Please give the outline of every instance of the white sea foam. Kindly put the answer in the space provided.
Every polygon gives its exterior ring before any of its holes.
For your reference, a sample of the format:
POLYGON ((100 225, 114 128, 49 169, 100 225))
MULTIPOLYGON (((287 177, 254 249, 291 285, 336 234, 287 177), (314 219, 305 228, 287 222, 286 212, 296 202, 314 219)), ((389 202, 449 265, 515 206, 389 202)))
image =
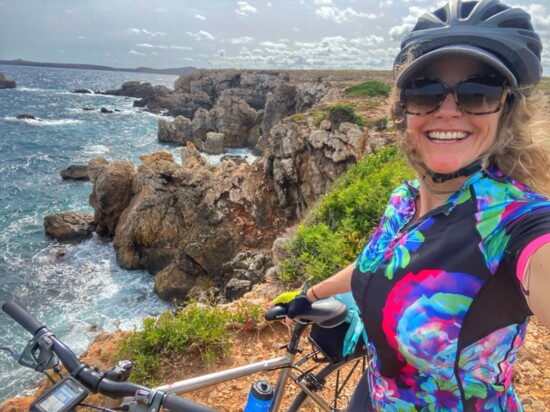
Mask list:
POLYGON ((35 126, 62 126, 67 125, 80 124, 84 122, 82 120, 72 119, 42 119, 38 118, 32 119, 19 119, 14 116, 7 116, 3 119, 10 122, 16 122, 23 123, 35 126))
POLYGON ((84 157, 88 157, 101 156, 108 154, 110 152, 110 148, 104 145, 99 145, 89 144, 84 146, 80 154, 84 157))

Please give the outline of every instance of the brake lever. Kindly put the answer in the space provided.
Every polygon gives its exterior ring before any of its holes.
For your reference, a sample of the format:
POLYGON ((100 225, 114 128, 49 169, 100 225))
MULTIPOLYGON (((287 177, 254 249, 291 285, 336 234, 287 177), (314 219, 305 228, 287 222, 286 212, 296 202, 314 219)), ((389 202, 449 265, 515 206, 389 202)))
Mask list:
POLYGON ((0 346, 0 350, 5 350, 9 352, 14 359, 18 362, 19 362, 20 356, 13 348, 9 347, 0 346))
POLYGON ((51 349, 53 342, 49 337, 54 335, 49 331, 46 331, 39 336, 31 338, 27 345, 17 360, 20 365, 33 369, 37 371, 42 371, 56 368, 59 364, 59 360, 56 354, 51 349))

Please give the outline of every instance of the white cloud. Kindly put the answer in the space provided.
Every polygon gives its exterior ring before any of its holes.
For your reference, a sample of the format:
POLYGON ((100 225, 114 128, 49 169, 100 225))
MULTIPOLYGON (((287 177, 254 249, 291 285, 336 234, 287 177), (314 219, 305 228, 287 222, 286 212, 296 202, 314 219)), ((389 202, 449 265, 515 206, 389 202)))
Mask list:
POLYGON ((130 54, 140 56, 146 56, 146 54, 138 52, 134 50, 130 50, 129 53, 130 54))
POLYGON ((386 69, 391 66, 398 49, 394 47, 387 47, 382 37, 375 35, 349 39, 343 36, 328 36, 316 41, 294 41, 287 44, 265 41, 259 43, 262 49, 243 46, 237 52, 231 53, 224 50, 225 53, 210 57, 209 62, 214 67, 225 67, 271 69, 283 69, 287 68, 302 69, 386 69))
POLYGON ((163 36, 167 35, 165 33, 161 32, 153 32, 146 29, 133 28, 129 28, 127 31, 132 34, 144 34, 151 37, 163 36))
POLYGON ((209 33, 201 30, 196 33, 188 32, 186 33, 193 38, 198 41, 200 41, 204 39, 213 40, 215 39, 215 37, 209 33))
POLYGON ((327 5, 332 4, 332 0, 313 0, 313 4, 318 5, 327 5))
POLYGON ((402 18, 403 24, 396 26, 391 27, 388 33, 391 40, 401 41, 405 34, 411 31, 420 16, 424 14, 427 10, 426 8, 422 8, 414 6, 410 6, 409 9, 409 14, 402 18))
POLYGON ((244 1, 238 1, 237 3, 238 7, 239 8, 234 11, 238 14, 242 16, 246 16, 253 13, 257 13, 258 11, 255 7, 251 5, 246 1, 242 0, 244 1))
POLYGON ((77 39, 80 40, 84 40, 87 38, 83 36, 77 36, 77 39))
POLYGON ((142 43, 135 45, 139 47, 151 48, 155 47, 154 45, 147 43, 142 43))
POLYGON ((200 20, 206 20, 206 17, 202 15, 198 14, 196 14, 195 17, 196 18, 200 20))
POLYGON ((341 9, 337 7, 331 7, 325 6, 321 7, 314 12, 316 16, 324 19, 331 20, 339 24, 349 20, 350 18, 355 17, 360 18, 375 19, 377 15, 370 13, 358 12, 349 7, 345 9, 341 9))
POLYGON ((245 44, 253 42, 255 39, 251 37, 247 36, 242 36, 237 38, 233 38, 229 41, 233 44, 245 44))
POLYGON ((259 44, 264 47, 278 49, 286 49, 287 47, 287 45, 282 43, 278 43, 267 41, 263 42, 260 42, 259 44))
POLYGON ((354 45, 361 46, 372 46, 381 44, 384 42, 384 38, 380 36, 374 35, 369 35, 371 36, 367 36, 359 38, 354 38, 350 40, 350 43, 354 45))
POLYGON ((267 7, 272 7, 273 3, 272 5, 272 2, 267 2, 267 7))

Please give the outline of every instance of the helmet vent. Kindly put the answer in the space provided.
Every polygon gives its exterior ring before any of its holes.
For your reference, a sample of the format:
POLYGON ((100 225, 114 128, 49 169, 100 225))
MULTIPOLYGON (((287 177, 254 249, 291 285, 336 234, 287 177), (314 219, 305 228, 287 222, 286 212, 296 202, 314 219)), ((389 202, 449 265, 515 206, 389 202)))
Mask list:
POLYGON ((527 42, 527 46, 532 53, 536 55, 539 60, 541 59, 541 51, 540 44, 535 43, 531 42, 527 42))
POLYGON ((533 28, 529 21, 524 20, 526 19, 521 19, 517 18, 519 19, 510 19, 504 20, 498 23, 498 27, 508 28, 523 29, 527 31, 531 31, 534 29, 533 28))
POLYGON ((467 2, 463 2, 460 9, 460 16, 463 20, 464 19, 469 17, 473 9, 478 2, 476 1, 469 1, 467 2))
POLYGON ((493 3, 492 5, 485 10, 483 12, 480 18, 481 21, 485 21, 491 18, 501 12, 509 9, 510 8, 501 3, 493 3))
POLYGON ((448 18, 447 8, 445 6, 434 11, 433 14, 439 18, 442 22, 447 22, 448 18))

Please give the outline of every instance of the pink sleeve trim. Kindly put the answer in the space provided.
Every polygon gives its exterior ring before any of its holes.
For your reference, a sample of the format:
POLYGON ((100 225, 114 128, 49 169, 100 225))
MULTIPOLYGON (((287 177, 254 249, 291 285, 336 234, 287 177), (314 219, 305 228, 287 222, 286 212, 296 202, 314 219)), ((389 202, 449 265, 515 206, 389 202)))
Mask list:
POLYGON ((533 253, 545 244, 550 243, 550 234, 545 234, 531 241, 522 251, 519 257, 516 270, 516 275, 521 284, 523 285, 523 279, 525 271, 526 266, 533 253))

